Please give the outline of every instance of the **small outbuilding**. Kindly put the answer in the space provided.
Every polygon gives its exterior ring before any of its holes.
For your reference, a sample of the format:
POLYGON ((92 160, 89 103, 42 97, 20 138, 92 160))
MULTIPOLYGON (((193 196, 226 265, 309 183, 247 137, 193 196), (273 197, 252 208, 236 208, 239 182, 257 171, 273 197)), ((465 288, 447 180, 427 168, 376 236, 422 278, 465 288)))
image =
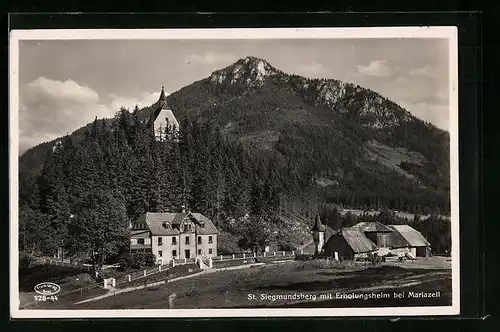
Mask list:
POLYGON ((393 231, 388 238, 391 249, 391 253, 397 254, 399 255, 408 253, 411 257, 427 257, 431 255, 431 245, 423 235, 412 227, 408 225, 388 225, 393 231))
POLYGON ((324 247, 324 255, 342 259, 354 259, 360 257, 366 257, 368 253, 376 251, 377 247, 370 239, 366 237, 364 233, 358 229, 351 227, 343 228, 336 232, 329 238, 324 247))

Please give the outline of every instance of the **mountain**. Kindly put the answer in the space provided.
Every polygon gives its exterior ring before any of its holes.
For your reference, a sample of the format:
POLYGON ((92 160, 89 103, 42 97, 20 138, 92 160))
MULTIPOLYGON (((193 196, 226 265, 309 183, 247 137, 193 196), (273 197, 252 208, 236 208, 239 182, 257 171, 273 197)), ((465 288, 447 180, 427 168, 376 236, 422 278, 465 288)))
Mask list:
MULTIPOLYGON (((372 197, 366 199, 367 205, 375 205, 376 196, 418 196, 422 206, 430 205, 437 206, 444 211, 449 211, 449 133, 422 121, 403 108, 374 91, 352 84, 333 79, 313 79, 287 74, 275 68, 267 61, 254 57, 246 57, 225 68, 215 71, 208 77, 183 88, 169 96, 168 100, 177 117, 207 124, 212 127, 220 128, 225 135, 265 154, 272 154, 282 165, 297 162, 304 172, 311 172, 316 185, 321 188, 326 198, 340 196, 344 188, 356 192, 358 197, 372 197), (427 202, 438 201, 435 205, 427 202)), ((403 210, 403 202, 396 203, 400 198, 394 197, 391 204, 403 210)))
MULTIPOLYGON (((274 163, 279 171, 284 169, 297 179, 297 192, 315 192, 323 202, 355 206, 389 206, 393 208, 410 210, 426 208, 438 209, 443 213, 449 212, 449 137, 448 133, 418 119, 402 107, 373 91, 353 84, 333 79, 313 79, 287 74, 275 68, 266 60, 254 57, 246 57, 225 68, 215 71, 208 77, 183 88, 167 97, 168 102, 179 122, 193 122, 217 130, 229 140, 245 147, 255 158, 266 158, 274 163)), ((56 140, 30 149, 20 159, 20 173, 33 175, 40 169, 46 155, 50 154, 56 140)), ((134 111, 139 119, 147 120, 152 113, 152 107, 134 111)), ((72 134, 75 139, 81 139, 90 128, 90 124, 72 134)), ((109 124, 113 120, 103 120, 109 124)))

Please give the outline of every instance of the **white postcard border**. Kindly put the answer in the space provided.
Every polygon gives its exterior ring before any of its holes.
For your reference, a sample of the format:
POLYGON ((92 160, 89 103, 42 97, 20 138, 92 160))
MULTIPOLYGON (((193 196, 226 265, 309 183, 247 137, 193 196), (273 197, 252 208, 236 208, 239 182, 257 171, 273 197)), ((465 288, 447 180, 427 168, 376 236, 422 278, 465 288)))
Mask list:
POLYGON ((121 318, 158 317, 165 318, 184 317, 188 318, 223 317, 297 317, 386 316, 419 316, 458 315, 460 311, 460 279, 459 204, 458 133, 458 51, 457 28, 452 26, 426 27, 374 27, 352 28, 292 28, 196 29, 94 29, 14 30, 10 32, 10 43, 9 62, 10 68, 9 83, 10 89, 9 121, 10 227, 10 308, 11 318, 107 318, 116 317, 121 318), (135 310, 131 309, 115 310, 19 310, 18 267, 18 204, 19 102, 19 40, 82 40, 91 39, 135 40, 155 39, 159 40, 176 39, 352 39, 354 38, 372 39, 393 38, 421 38, 448 39, 449 47, 450 117, 450 173, 452 257, 452 305, 440 307, 396 307, 281 309, 266 308, 248 309, 193 309, 135 310))

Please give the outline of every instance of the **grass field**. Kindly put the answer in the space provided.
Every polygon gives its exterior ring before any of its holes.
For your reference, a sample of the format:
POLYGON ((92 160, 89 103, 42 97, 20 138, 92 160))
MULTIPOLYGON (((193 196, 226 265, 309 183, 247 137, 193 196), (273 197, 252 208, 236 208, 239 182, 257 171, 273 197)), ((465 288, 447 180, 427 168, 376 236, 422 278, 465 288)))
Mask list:
POLYGON ((67 309, 162 309, 169 308, 169 297, 174 294, 173 308, 240 308, 263 307, 357 307, 380 306, 428 306, 451 305, 451 273, 450 258, 432 257, 404 263, 387 263, 375 266, 367 264, 348 262, 339 263, 320 260, 304 262, 295 261, 231 271, 221 271, 142 290, 121 294, 93 302, 77 305, 70 305, 67 309), (370 294, 383 298, 359 299, 336 299, 337 294, 352 294, 370 294), (409 298, 410 292, 434 292, 435 298, 409 298), (306 296, 310 298, 284 299, 278 296, 294 296, 306 296), (394 292, 404 293, 404 297, 395 299, 394 292))

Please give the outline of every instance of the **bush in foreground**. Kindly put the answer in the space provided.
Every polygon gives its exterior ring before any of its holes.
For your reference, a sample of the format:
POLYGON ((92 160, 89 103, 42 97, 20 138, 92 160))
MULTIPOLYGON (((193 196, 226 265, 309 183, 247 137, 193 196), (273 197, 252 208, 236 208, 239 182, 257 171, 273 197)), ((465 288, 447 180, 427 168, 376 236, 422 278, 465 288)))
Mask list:
POLYGON ((122 256, 119 262, 121 271, 124 271, 130 269, 141 269, 141 268, 154 266, 156 259, 155 255, 151 253, 146 253, 138 252, 133 254, 127 253, 122 256))

